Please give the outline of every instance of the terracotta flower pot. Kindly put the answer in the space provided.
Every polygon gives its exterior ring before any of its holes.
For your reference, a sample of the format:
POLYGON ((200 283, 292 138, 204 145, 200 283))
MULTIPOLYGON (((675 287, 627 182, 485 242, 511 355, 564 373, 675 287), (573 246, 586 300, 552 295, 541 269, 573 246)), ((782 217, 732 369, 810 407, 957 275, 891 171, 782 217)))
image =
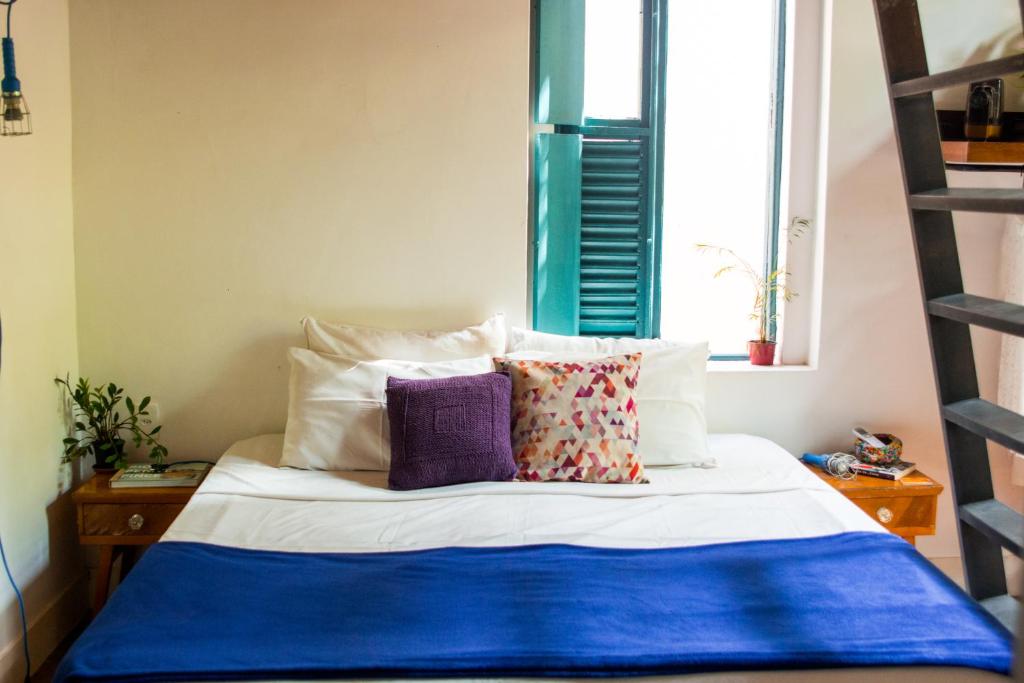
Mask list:
POLYGON ((765 341, 765 342, 752 340, 748 342, 748 349, 751 365, 770 366, 774 364, 775 353, 776 349, 776 342, 765 341))

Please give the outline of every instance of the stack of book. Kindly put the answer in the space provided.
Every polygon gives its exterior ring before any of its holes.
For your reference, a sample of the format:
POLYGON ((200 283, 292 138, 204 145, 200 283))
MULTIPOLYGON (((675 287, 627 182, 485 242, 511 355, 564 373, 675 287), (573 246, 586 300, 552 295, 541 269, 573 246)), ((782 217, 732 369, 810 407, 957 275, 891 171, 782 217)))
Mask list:
POLYGON ((850 467, 856 474, 870 476, 890 480, 897 481, 914 471, 916 467, 914 463, 902 461, 893 465, 882 465, 859 462, 852 464, 850 467))

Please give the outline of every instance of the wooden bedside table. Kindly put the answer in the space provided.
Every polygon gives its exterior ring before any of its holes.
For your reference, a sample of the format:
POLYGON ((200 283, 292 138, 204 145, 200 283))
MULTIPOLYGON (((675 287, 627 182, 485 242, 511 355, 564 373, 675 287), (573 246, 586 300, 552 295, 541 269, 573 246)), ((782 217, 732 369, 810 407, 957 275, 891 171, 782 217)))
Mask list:
POLYGON ((805 465, 816 475, 849 499, 866 513, 894 533, 915 545, 915 536, 935 534, 937 497, 944 487, 918 470, 897 481, 893 481, 861 475, 851 480, 842 480, 832 477, 816 467, 805 465))
POLYGON ((110 474, 97 474, 74 491, 72 498, 77 508, 79 542, 84 545, 96 545, 100 547, 100 557, 93 606, 94 615, 101 609, 107 600, 113 563, 118 555, 122 555, 122 574, 126 573, 134 561, 136 547, 149 545, 158 541, 196 491, 193 487, 159 488, 155 487, 123 488, 109 488, 110 474))

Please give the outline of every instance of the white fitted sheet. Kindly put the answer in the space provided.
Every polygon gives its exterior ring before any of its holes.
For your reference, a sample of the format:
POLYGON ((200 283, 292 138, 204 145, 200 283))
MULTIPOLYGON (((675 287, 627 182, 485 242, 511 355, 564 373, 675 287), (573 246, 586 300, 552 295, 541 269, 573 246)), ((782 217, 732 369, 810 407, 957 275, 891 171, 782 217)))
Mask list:
POLYGON ((600 547, 661 548, 747 540, 817 536, 850 531, 885 531, 876 523, 798 463, 790 454, 768 440, 746 435, 723 435, 711 437, 712 453, 719 463, 717 468, 649 468, 650 485, 624 485, 564 483, 486 482, 404 492, 388 491, 384 472, 327 472, 276 468, 282 437, 273 434, 237 443, 225 454, 163 540, 196 541, 246 548, 303 552, 376 552, 452 546, 503 546, 548 543, 562 543, 600 547))
MULTIPOLYGON (((878 524, 800 464, 791 454, 764 438, 738 434, 711 436, 708 443, 717 468, 648 468, 649 485, 502 482, 469 484, 408 492, 388 491, 383 472, 330 472, 278 469, 283 435, 267 435, 241 441, 230 447, 161 540, 203 542, 234 547, 295 552, 382 552, 452 546, 498 546, 561 543, 600 547, 643 548, 677 547, 750 540, 810 537, 853 531, 886 531, 878 524)), ((671 679, 692 682, 771 683, 778 681, 886 681, 913 682, 1006 680, 991 673, 966 669, 917 667, 813 671, 737 672, 654 678, 659 683, 671 679)))

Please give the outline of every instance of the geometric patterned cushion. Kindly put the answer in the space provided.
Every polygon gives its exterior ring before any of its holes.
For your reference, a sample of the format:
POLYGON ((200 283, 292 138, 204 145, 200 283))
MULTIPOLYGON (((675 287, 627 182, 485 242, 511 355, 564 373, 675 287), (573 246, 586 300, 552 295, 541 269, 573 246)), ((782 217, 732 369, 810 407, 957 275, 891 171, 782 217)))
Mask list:
POLYGON ((638 382, 642 353, 637 353, 589 361, 557 362, 495 358, 497 369, 510 375, 512 382, 512 448, 518 467, 518 478, 527 481, 576 481, 598 483, 647 483, 642 462, 637 450, 639 431, 638 409, 635 393, 638 382))

